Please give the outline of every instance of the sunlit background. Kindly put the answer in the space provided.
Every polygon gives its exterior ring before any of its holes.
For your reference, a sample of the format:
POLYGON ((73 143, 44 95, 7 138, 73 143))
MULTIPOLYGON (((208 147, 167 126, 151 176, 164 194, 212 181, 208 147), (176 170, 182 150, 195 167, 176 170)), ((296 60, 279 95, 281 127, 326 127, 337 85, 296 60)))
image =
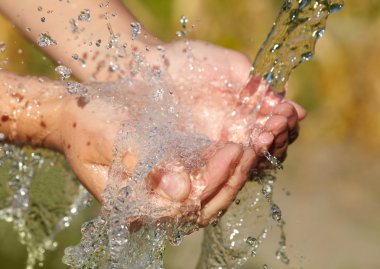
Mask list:
MULTIPOLYGON (((246 268, 261 268, 265 262, 270 268, 341 269, 365 268, 370 269, 380 268, 380 70, 380 0, 354 0, 347 1, 342 11, 330 17, 325 35, 318 45, 316 55, 312 61, 297 68, 290 79, 288 97, 303 105, 308 111, 308 117, 302 122, 300 139, 290 148, 284 171, 279 172, 275 200, 282 208, 289 242, 290 266, 286 267, 274 259, 275 245, 278 235, 273 234, 259 251, 257 259, 246 268)), ((179 17, 186 14, 190 23, 195 25, 194 30, 189 34, 190 38, 207 40, 245 53, 253 59, 276 17, 282 1, 238 0, 221 0, 217 1, 203 0, 186 1, 182 0, 124 0, 126 4, 147 29, 166 41, 176 38, 174 33, 180 28, 179 17)), ((49 76, 54 77, 55 64, 24 39, 6 19, 0 17, 0 40, 7 45, 5 52, 0 53, 0 68, 22 74, 49 76)), ((25 268, 26 250, 18 243, 16 235, 9 224, 0 223, 0 268, 25 268)), ((170 248, 166 257, 167 268, 194 268, 200 249, 200 234, 189 237, 181 248, 170 248)), ((48 253, 44 268, 67 268, 60 262, 65 246, 78 243, 81 223, 95 214, 95 209, 89 209, 76 220, 71 227, 60 234, 58 251, 48 253)))

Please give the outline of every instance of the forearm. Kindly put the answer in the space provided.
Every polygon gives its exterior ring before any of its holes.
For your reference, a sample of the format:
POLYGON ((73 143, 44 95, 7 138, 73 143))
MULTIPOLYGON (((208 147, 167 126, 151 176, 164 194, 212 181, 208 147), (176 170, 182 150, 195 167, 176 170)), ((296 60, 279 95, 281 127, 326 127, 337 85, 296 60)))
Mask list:
POLYGON ((61 119, 65 90, 62 83, 55 83, 47 79, 43 79, 34 77, 22 77, 6 72, 0 72, 0 131, 4 136, 5 140, 15 143, 26 143, 34 145, 43 146, 58 150, 60 150, 60 146, 59 127, 61 119))
POLYGON ((145 47, 157 45, 161 42, 142 28, 140 33, 132 42, 131 33, 131 23, 137 21, 120 0, 111 0, 106 2, 93 0, 69 1, 29 0, 23 0, 21 5, 7 0, 0 0, 0 10, 27 36, 37 44, 41 33, 49 33, 52 39, 56 41, 56 45, 42 47, 52 58, 66 66, 71 68, 74 74, 82 81, 86 81, 92 78, 98 81, 103 81, 118 78, 122 73, 111 71, 115 64, 127 65, 131 58, 129 53, 133 50, 145 51, 145 47), (90 21, 78 21, 78 15, 87 8, 90 13, 90 21), (110 44, 110 36, 117 36, 117 44, 110 44), (120 50, 127 51, 126 56, 117 55, 120 50), (40 20, 44 16, 44 23, 40 20), (122 47, 127 44, 126 49, 122 47))

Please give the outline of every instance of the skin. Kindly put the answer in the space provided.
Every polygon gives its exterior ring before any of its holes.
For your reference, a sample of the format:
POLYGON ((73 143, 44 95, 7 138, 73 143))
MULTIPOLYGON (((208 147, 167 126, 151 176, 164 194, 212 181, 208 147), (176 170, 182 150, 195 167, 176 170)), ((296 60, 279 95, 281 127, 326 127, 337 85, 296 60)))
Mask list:
MULTIPOLYGON (((257 118, 253 117, 253 108, 256 103, 254 96, 260 84, 260 79, 256 77, 247 80, 251 65, 247 57, 237 52, 199 41, 191 41, 188 46, 183 42, 163 43, 142 29, 146 36, 140 35, 127 50, 140 52, 151 70, 160 68, 167 79, 167 88, 173 89, 183 112, 180 116, 191 115, 190 119, 191 125, 181 126, 186 130, 204 135, 217 143, 217 147, 206 149, 204 153, 206 165, 197 171, 197 176, 205 183, 205 187, 195 198, 200 200, 202 205, 198 222, 200 226, 205 226, 230 205, 246 181, 249 170, 268 166, 262 156, 265 149, 281 160, 285 158, 287 146, 298 136, 298 123, 305 115, 305 111, 295 103, 279 97, 268 91, 265 96, 257 118), (164 57, 157 51, 156 46, 162 46, 165 51, 164 57), (229 115, 234 108, 236 112, 234 116, 229 115), (145 51, 146 45, 151 48, 149 52, 145 51)), ((64 154, 83 185, 100 201, 107 182, 109 169, 114 157, 113 150, 117 133, 122 123, 130 118, 129 111, 95 96, 84 100, 79 96, 66 94, 65 85, 47 80, 42 83, 36 78, 23 78, 2 71, 0 78, 3 82, 0 88, 0 114, 9 118, 0 125, 0 130, 8 140, 18 143, 26 143, 51 148, 64 154), (27 86, 19 89, 20 82, 27 86), (27 111, 39 112, 33 114, 27 111)), ((51 26, 58 22, 43 24, 44 30, 36 22, 15 20, 17 25, 22 29, 32 24, 34 30, 27 33, 34 42, 39 33, 48 30, 61 46, 44 48, 52 57, 63 62, 72 69, 75 76, 83 81, 89 80, 108 81, 132 74, 117 72, 111 72, 106 68, 99 69, 100 63, 111 61, 104 48, 90 49, 86 68, 78 68, 78 62, 71 60, 71 55, 79 50, 81 54, 87 47, 73 45, 73 40, 67 41, 72 34, 51 26)), ((157 195, 152 195, 152 201, 171 204, 175 206, 186 202, 190 197, 194 186, 188 174, 181 169, 181 164, 167 164, 164 159, 150 174, 146 180, 157 195)), ((117 20, 125 22, 112 24, 113 31, 119 34, 120 39, 127 37, 130 31, 129 24, 136 19, 117 1, 110 1, 110 9, 114 8, 120 16, 117 20)), ((95 16, 80 36, 96 33, 95 41, 99 36, 104 40, 109 35, 108 30, 104 31, 104 18, 95 16)), ((84 8, 97 10, 93 1, 82 1, 78 7, 70 5, 70 9, 61 9, 60 15, 50 18, 54 20, 68 18, 66 12, 77 14, 84 8)), ((15 7, 6 4, 7 0, 0 2, 0 9, 11 18, 15 18, 18 13, 23 19, 22 12, 15 7)), ((137 153, 124 153, 123 162, 126 169, 132 171, 138 158, 137 153)), ((24 9, 35 12, 37 6, 53 5, 47 1, 27 1, 24 9)), ((134 77, 136 87, 134 90, 143 91, 149 88, 145 79, 138 75, 134 77)), ((118 61, 121 66, 128 66, 134 63, 130 56, 118 61)))

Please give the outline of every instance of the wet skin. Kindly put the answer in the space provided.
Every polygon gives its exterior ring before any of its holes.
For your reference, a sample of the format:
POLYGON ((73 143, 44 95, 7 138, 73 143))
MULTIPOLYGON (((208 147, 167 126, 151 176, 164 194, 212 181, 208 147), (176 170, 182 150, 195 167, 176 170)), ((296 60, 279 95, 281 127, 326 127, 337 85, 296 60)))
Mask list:
MULTIPOLYGON (((165 45, 165 60, 160 67, 169 74, 171 83, 167 86, 174 90, 185 113, 190 113, 193 125, 184 127, 187 131, 199 133, 219 143, 217 149, 211 154, 204 153, 207 164, 199 170, 199 177, 205 184, 205 189, 198 195, 202 205, 199 221, 199 226, 205 226, 221 212, 227 209, 245 183, 249 169, 267 166, 267 162, 262 158, 264 150, 268 150, 282 161, 288 145, 296 136, 298 130, 297 123, 305 116, 305 112, 298 105, 277 96, 269 91, 265 96, 257 117, 253 116, 252 109, 247 109, 247 103, 241 99, 255 93, 261 81, 255 76, 247 85, 250 66, 249 60, 242 54, 202 42, 192 42, 193 53, 192 68, 190 70, 183 42, 165 45), (231 113, 234 108, 236 112, 232 118, 231 113), (257 135, 254 130, 260 130, 257 135)), ((60 148, 83 184, 100 200, 108 177, 108 171, 113 159, 113 150, 116 136, 122 122, 129 117, 127 110, 111 105, 100 98, 91 99, 81 104, 79 97, 67 97, 65 101, 64 117, 59 131, 61 135, 60 148)), ((189 199, 193 185, 189 175, 184 172, 180 164, 171 165, 163 175, 162 169, 156 168, 147 179, 157 195, 151 194, 156 203, 172 203, 174 208, 189 199)), ((124 157, 124 163, 128 169, 133 170, 137 157, 133 152, 124 157)), ((141 93, 149 87, 141 81, 135 85, 141 93)), ((160 166, 164 166, 164 159, 160 166)))

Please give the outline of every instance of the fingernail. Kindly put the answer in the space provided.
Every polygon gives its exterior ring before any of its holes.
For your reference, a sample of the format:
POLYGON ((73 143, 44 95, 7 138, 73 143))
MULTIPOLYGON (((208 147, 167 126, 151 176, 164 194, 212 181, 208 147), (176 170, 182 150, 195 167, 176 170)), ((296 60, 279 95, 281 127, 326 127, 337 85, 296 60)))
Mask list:
POLYGON ((161 179, 160 183, 158 187, 159 188, 167 195, 168 195, 171 200, 176 201, 180 201, 184 199, 185 198, 186 190, 186 180, 182 175, 178 174, 165 174, 161 179))

